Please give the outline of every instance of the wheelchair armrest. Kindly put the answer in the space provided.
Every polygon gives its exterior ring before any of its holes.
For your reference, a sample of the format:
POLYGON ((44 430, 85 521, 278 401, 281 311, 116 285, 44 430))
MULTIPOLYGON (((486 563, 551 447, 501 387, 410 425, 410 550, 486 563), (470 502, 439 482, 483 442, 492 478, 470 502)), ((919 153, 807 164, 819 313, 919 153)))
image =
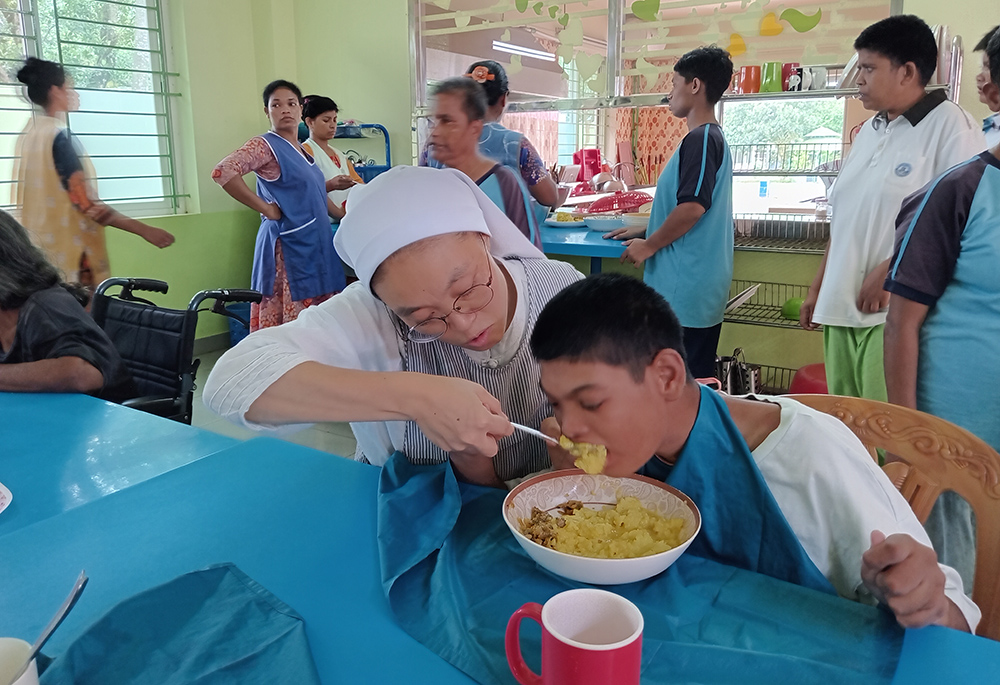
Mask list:
POLYGON ((180 401, 179 399, 171 396, 144 396, 126 400, 121 403, 124 406, 160 416, 164 416, 168 417, 172 414, 177 411, 180 401))

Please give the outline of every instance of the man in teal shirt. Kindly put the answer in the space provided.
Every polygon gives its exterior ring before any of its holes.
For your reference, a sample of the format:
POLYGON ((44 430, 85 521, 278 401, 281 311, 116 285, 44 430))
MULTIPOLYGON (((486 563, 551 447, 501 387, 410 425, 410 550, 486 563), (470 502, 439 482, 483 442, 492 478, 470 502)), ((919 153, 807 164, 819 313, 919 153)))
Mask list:
POLYGON ((669 107, 673 115, 687 119, 689 132, 660 175, 649 223, 644 232, 621 228, 604 236, 627 241, 621 260, 636 265, 645 264, 644 280, 669 302, 683 328, 683 343, 691 373, 697 378, 714 376, 716 352, 732 277, 733 259, 732 165, 730 152, 713 109, 731 82, 733 65, 727 52, 715 45, 696 49, 682 56, 675 65, 669 107))

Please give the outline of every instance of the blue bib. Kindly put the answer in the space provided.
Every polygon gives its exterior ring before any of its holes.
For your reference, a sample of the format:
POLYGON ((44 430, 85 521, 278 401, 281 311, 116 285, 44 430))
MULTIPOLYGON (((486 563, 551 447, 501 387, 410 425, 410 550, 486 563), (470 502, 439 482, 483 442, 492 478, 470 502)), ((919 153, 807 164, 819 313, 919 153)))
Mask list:
POLYGON ((702 385, 699 411, 691 432, 673 468, 654 456, 641 470, 641 474, 666 482, 690 496, 702 512, 702 530, 686 552, 803 586, 835 594, 835 590, 810 559, 785 518, 762 476, 743 437, 736 426, 723 399, 713 390, 702 385))
MULTIPOLYGON (((788 683, 889 684, 896 667, 904 633, 889 612, 686 553, 665 572, 645 581, 606 588, 634 602, 644 615, 642 678, 644 683, 773 683, 779 678, 788 683)), ((501 513, 505 491, 457 483, 450 464, 415 465, 399 452, 384 466, 379 483, 378 538, 383 587, 396 620, 413 637, 478 682, 493 685, 513 683, 504 654, 504 632, 510 615, 525 602, 543 602, 563 590, 584 586, 545 571, 526 555, 505 525, 501 513)), ((540 671, 540 632, 527 621, 522 626, 522 649, 530 667, 540 671)), ((702 515, 711 517, 712 511, 702 505, 702 515)))
POLYGON ((296 301, 338 292, 346 286, 345 274, 333 244, 333 235, 327 208, 327 196, 322 171, 287 141, 270 130, 261 137, 269 144, 282 170, 278 179, 269 181, 257 176, 257 194, 267 202, 277 204, 283 215, 277 222, 263 217, 256 241, 252 277, 252 287, 267 296, 273 295, 275 272, 275 244, 280 238, 291 297, 296 301))

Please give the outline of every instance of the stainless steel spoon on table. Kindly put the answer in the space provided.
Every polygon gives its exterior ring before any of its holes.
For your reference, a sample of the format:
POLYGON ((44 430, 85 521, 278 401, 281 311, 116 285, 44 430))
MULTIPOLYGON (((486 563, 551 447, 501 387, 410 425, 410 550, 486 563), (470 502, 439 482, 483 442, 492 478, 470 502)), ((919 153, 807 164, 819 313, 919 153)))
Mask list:
POLYGON ((81 571, 72 590, 53 617, 32 646, 31 650, 24 663, 13 678, 7 685, 11 685, 19 679, 28 668, 31 662, 65 618, 76 603, 89 580, 85 571, 81 571))

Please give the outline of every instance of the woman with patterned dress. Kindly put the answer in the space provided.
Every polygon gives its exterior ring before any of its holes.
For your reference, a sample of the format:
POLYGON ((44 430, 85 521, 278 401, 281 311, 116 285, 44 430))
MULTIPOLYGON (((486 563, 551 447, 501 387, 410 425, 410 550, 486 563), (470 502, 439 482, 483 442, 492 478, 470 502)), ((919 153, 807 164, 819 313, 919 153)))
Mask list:
POLYGON ((251 305, 251 331, 292 321, 307 307, 323 302, 344 288, 345 276, 333 244, 330 217, 340 219, 345 213, 327 197, 328 184, 314 158, 303 150, 296 137, 302 109, 301 91, 289 81, 277 80, 265 87, 262 99, 272 128, 263 135, 254 137, 219 163, 212 172, 213 179, 232 197, 261 214, 261 223, 256 240, 251 286, 265 295, 260 304, 251 305), (257 193, 252 192, 242 178, 251 171, 257 175, 257 193))
POLYGON ((65 127, 65 114, 79 108, 79 98, 61 64, 28 57, 16 77, 26 86, 28 99, 44 111, 35 113, 18 140, 14 176, 17 181, 14 201, 21 211, 21 222, 30 232, 34 241, 67 281, 74 281, 89 287, 98 284, 110 275, 103 226, 110 225, 135 234, 161 249, 174 243, 174 237, 166 231, 125 216, 100 201, 92 185, 95 175, 93 165, 65 127))

